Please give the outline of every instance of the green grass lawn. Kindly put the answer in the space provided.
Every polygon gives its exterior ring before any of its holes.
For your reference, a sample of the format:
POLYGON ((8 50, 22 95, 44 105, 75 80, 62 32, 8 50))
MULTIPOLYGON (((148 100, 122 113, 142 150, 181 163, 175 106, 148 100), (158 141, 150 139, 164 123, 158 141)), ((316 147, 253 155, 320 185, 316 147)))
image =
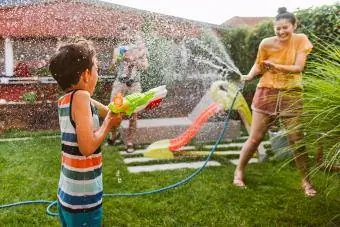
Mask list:
MULTIPOLYGON (((104 226, 255 226, 340 226, 340 182, 339 175, 318 172, 313 175, 313 181, 319 193, 315 198, 306 198, 300 188, 300 180, 298 172, 292 165, 282 167, 283 163, 273 163, 253 164, 249 166, 247 178, 248 189, 238 189, 231 184, 234 166, 228 163, 227 158, 215 157, 222 163, 222 167, 210 167, 205 169, 188 183, 177 188, 164 192, 145 196, 133 197, 104 197, 104 226)), ((10 142, 0 142, 0 204, 6 204, 21 201, 42 199, 47 200, 55 200, 60 166, 60 144, 58 138, 43 139, 36 136, 33 140, 10 142)), ((121 157, 113 147, 103 147, 104 161, 103 171, 104 177, 104 193, 138 192, 151 190, 172 184, 190 175, 194 170, 190 169, 136 174, 129 173, 121 157), (118 170, 122 182, 118 182, 117 174, 118 170)), ((29 205, 0 210, 0 226, 59 226, 58 218, 46 216, 46 205, 29 205)))

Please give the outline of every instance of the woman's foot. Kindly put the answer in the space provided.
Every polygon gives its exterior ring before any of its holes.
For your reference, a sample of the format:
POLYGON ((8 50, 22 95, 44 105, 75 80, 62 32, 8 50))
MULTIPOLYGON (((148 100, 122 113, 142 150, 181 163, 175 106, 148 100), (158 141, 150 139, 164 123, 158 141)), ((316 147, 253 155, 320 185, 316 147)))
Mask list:
POLYGON ((316 191, 313 187, 311 183, 309 181, 303 180, 302 183, 302 189, 304 190, 304 194, 308 197, 312 197, 316 195, 317 192, 316 191))
POLYGON ((246 186, 244 182, 244 177, 242 172, 238 170, 235 170, 234 174, 233 185, 234 185, 240 188, 246 188, 246 186))

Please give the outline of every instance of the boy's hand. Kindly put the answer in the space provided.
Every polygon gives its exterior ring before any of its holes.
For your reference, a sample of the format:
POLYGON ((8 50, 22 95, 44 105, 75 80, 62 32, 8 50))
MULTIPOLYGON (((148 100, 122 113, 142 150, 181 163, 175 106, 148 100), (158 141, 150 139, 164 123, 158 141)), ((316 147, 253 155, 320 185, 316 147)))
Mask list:
POLYGON ((106 117, 106 120, 108 120, 111 127, 115 127, 115 128, 119 127, 123 118, 123 114, 121 113, 116 114, 111 112, 112 111, 109 111, 106 117))

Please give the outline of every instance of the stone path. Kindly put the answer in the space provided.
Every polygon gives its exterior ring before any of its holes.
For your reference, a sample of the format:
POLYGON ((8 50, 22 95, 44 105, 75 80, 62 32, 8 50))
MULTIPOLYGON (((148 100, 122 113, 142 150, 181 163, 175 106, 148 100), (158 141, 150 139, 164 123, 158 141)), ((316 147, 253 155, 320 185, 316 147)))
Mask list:
MULTIPOLYGON (((201 167, 204 163, 204 161, 199 161, 201 162, 186 162, 180 163, 160 164, 155 165, 139 166, 132 166, 128 167, 128 171, 132 173, 147 172, 155 171, 168 170, 180 169, 187 168, 191 168, 196 169, 201 167)), ((218 166, 222 165, 218 162, 216 161, 209 161, 206 166, 218 166)))
MULTIPOLYGON (((214 145, 201 146, 201 150, 199 150, 194 146, 186 146, 181 148, 181 151, 185 151, 184 153, 182 152, 180 157, 176 157, 175 159, 160 159, 144 157, 143 154, 147 149, 139 149, 132 153, 128 153, 124 151, 119 151, 123 158, 123 161, 127 166, 129 172, 133 173, 170 170, 186 168, 192 168, 196 169, 201 167, 204 163, 204 159, 209 155, 211 150, 214 145), (197 161, 197 157, 201 157, 202 161, 197 161), (181 163, 181 157, 182 157, 186 160, 181 163)), ((214 155, 221 156, 229 158, 230 163, 237 165, 238 163, 238 158, 243 142, 226 141, 222 144, 219 144, 217 148, 218 150, 214 152, 214 155)), ((210 161, 207 163, 207 167, 215 166, 219 166, 222 164, 217 161, 210 161)), ((250 164, 255 163, 260 163, 259 158, 252 158, 249 162, 250 164)), ((270 147, 270 143, 267 141, 265 141, 261 144, 266 147, 270 147)), ((243 136, 244 137, 240 137, 235 141, 244 141, 248 138, 243 136)), ((261 156, 266 154, 260 154, 261 156)))

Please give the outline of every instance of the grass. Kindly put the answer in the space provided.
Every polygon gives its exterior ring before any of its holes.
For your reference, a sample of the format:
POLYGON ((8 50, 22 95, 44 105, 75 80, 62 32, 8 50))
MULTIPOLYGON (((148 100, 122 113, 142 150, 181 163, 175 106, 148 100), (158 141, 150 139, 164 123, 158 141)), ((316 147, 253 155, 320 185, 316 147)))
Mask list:
POLYGON ((5 133, 0 133, 0 139, 13 138, 33 137, 50 136, 56 136, 60 135, 60 131, 47 130, 35 131, 25 131, 18 129, 11 129, 4 132, 5 133))
MULTIPOLYGON (((104 197, 104 216, 103 221, 105 226, 255 226, 340 226, 340 199, 339 195, 340 183, 339 175, 330 175, 320 171, 313 175, 313 181, 320 194, 313 198, 305 198, 300 187, 299 174, 292 165, 282 167, 282 163, 274 162, 252 165, 248 168, 247 189, 243 190, 234 187, 231 183, 234 168, 226 158, 219 157, 219 161, 224 165, 220 167, 210 167, 205 169, 188 183, 172 190, 152 195, 135 197, 104 197)), ((6 204, 20 201, 44 199, 49 200, 55 200, 60 168, 60 146, 58 138, 45 139, 36 137, 32 140, 11 142, 0 142, 0 204, 6 204)), ((133 174, 128 172, 119 153, 113 147, 103 147, 104 163, 103 167, 104 181, 104 193, 139 192, 163 187, 177 182, 190 175, 194 170, 185 169, 172 171, 133 174), (123 182, 118 182, 117 171, 123 182)), ((0 210, 0 220, 1 226, 60 226, 57 218, 47 216, 45 212, 46 205, 29 205, 0 210)))

